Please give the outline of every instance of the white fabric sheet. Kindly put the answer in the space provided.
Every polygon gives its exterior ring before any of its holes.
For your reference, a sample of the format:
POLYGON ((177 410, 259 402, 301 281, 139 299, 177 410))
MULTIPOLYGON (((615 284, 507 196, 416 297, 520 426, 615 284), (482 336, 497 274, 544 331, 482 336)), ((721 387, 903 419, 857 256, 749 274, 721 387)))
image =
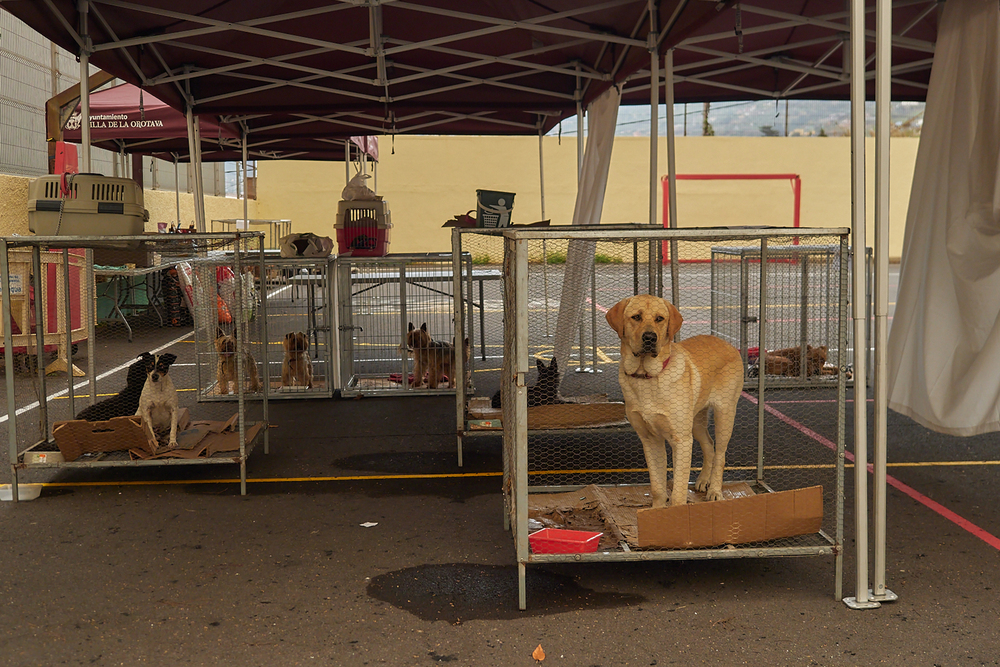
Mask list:
MULTIPOLYGON (((618 110, 621 96, 616 87, 612 87, 591 103, 588 112, 588 135, 574 211, 573 225, 600 225, 615 134, 618 110)), ((586 301, 589 297, 596 243, 583 241, 571 241, 568 247, 555 335, 554 353, 561 373, 565 373, 574 339, 578 335, 579 325, 586 301)))
POLYGON ((944 4, 906 222, 898 297, 887 350, 889 407, 936 431, 962 436, 1000 430, 1000 209, 1000 11, 996 0, 950 0, 944 4))

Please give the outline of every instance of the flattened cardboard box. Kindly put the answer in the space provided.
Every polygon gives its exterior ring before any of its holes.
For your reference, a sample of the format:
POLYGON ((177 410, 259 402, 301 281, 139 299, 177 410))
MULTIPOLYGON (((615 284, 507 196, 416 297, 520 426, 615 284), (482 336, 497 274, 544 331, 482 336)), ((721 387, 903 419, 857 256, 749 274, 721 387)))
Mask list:
POLYGON ((677 548, 705 547, 765 541, 817 532, 822 528, 823 510, 822 485, 800 489, 762 494, 714 502, 692 503, 675 507, 639 509, 637 513, 639 547, 677 548))
MULTIPOLYGON (((123 416, 100 422, 88 422, 80 419, 54 423, 53 434, 55 442, 66 461, 74 461, 85 453, 110 452, 128 450, 132 457, 137 459, 210 457, 219 452, 239 451, 238 414, 225 421, 201 421, 191 422, 187 407, 178 410, 178 446, 174 449, 166 449, 139 416, 123 416)), ((264 425, 258 423, 247 429, 246 442, 252 442, 264 425)))
MULTIPOLYGON (((159 447, 154 437, 151 442, 149 432, 144 429, 140 416, 123 416, 104 421, 89 422, 84 420, 72 420, 53 423, 53 439, 66 461, 74 461, 85 453, 113 452, 123 450, 137 449, 152 453, 159 447)), ((187 428, 190 416, 186 407, 178 410, 178 431, 187 428)))

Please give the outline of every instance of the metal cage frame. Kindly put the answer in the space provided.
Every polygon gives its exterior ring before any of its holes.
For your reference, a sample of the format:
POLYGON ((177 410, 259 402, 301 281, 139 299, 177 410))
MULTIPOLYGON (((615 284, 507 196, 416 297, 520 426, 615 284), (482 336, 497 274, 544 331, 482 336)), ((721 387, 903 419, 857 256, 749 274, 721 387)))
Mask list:
MULTIPOLYGON (((504 230, 464 229, 453 233, 454 254, 471 249, 469 234, 501 237, 504 244, 504 276, 511 284, 505 285, 503 369, 501 373, 503 453, 504 522, 514 538, 518 568, 520 609, 526 608, 526 566, 544 563, 750 558, 785 556, 834 556, 834 597, 841 597, 843 561, 844 468, 846 425, 846 379, 843 371, 836 374, 836 442, 829 442, 829 455, 835 487, 825 493, 832 509, 825 528, 811 537, 806 535, 796 544, 759 543, 708 548, 665 549, 634 549, 621 542, 617 549, 590 553, 554 554, 533 553, 529 547, 528 491, 541 493, 581 489, 582 485, 550 486, 530 486, 528 463, 533 439, 557 432, 529 430, 526 378, 529 371, 528 340, 528 242, 566 240, 588 241, 633 240, 636 266, 633 277, 642 290, 676 301, 678 262, 663 263, 663 248, 670 247, 669 257, 678 257, 677 244, 685 241, 735 243, 751 239, 761 244, 761 275, 759 303, 763 304, 758 333, 762 349, 766 342, 768 240, 793 236, 808 244, 810 237, 839 236, 838 252, 843 259, 848 257, 848 228, 821 229, 696 229, 671 230, 640 225, 546 229, 511 228, 504 230), (673 298, 664 292, 664 271, 670 271, 673 298), (639 266, 646 261, 648 273, 639 266)), ((759 462, 756 475, 761 492, 771 491, 764 479, 765 413, 768 388, 780 388, 763 372, 756 379, 756 444, 759 462)), ((842 261, 836 286, 839 293, 837 336, 840 349, 844 349, 847 335, 847 261, 842 261)), ((460 390, 457 397, 458 449, 461 458, 462 437, 483 433, 470 430, 466 411, 469 394, 460 390)), ((456 337, 473 328, 456 316, 456 337)), ((604 432, 635 433, 630 426, 605 428, 604 432)), ((456 280, 456 294, 461 294, 462 287, 456 280)))
MULTIPOLYGON (((246 411, 248 397, 243 385, 244 372, 242 355, 237 355, 237 384, 239 451, 211 457, 148 459, 108 459, 44 462, 25 460, 28 453, 41 445, 53 443, 46 387, 46 375, 43 360, 46 344, 41 327, 37 327, 28 346, 29 355, 34 352, 37 369, 39 424, 44 436, 22 450, 18 438, 19 413, 27 406, 18 406, 15 385, 14 354, 5 354, 8 456, 11 473, 12 498, 18 499, 18 475, 21 470, 121 468, 173 465, 238 465, 241 494, 246 494, 246 462, 252 451, 262 443, 265 454, 269 450, 267 392, 261 396, 260 409, 262 429, 247 443, 247 433, 255 424, 249 423, 246 411)), ((9 251, 16 249, 27 249, 31 251, 35 276, 41 264, 42 249, 62 250, 64 258, 70 249, 86 249, 86 297, 88 306, 81 315, 86 321, 86 340, 95 341, 95 314, 89 306, 95 298, 93 255, 95 249, 137 248, 144 243, 167 245, 175 244, 178 250, 190 248, 192 261, 206 260, 214 267, 219 258, 209 258, 215 251, 203 249, 232 243, 236 248, 256 242, 257 250, 231 253, 232 265, 238 276, 245 268, 264 267, 263 233, 257 232, 231 233, 105 237, 101 236, 15 237, 0 238, 0 283, 8 285, 10 276, 9 251)), ((69 372, 65 391, 69 399, 70 414, 75 413, 74 400, 77 391, 83 389, 92 405, 97 399, 96 355, 92 350, 88 355, 86 380, 77 383, 69 372)), ((65 342, 67 368, 73 369, 72 344, 76 341, 67 330, 65 342)), ((2 312, 8 318, 12 307, 10 290, 2 291, 2 312)), ((13 334, 10 327, 4 327, 4 349, 14 350, 13 334)), ((42 299, 34 299, 35 316, 40 318, 43 310, 42 299)), ((69 299, 64 299, 66 321, 71 321, 69 299)), ((69 266, 67 262, 62 278, 65 286, 69 284, 69 266)), ((266 300, 261 300, 261 317, 266 320, 266 300)), ((197 330, 203 324, 195 321, 194 326, 197 330)))

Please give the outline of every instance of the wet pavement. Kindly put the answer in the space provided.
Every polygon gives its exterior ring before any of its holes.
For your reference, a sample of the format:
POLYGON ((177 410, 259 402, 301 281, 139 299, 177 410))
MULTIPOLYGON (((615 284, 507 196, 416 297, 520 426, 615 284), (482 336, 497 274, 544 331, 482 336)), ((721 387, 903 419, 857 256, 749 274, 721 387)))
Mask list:
MULTIPOLYGON (((873 610, 853 611, 834 597, 834 560, 828 557, 540 565, 528 567, 528 609, 518 611, 516 550, 503 524, 500 438, 492 436, 466 440, 463 468, 456 466, 453 400, 446 397, 398 397, 272 403, 271 453, 255 452, 249 461, 249 494, 241 497, 231 469, 217 466, 56 472, 35 502, 0 503, 0 629, 0 665, 538 665, 531 652, 541 644, 547 665, 619 667, 626 665, 1000 665, 998 550, 984 536, 1000 535, 1000 513, 989 489, 997 489, 995 435, 966 439, 939 437, 896 415, 890 415, 890 473, 901 487, 889 487, 887 584, 901 599, 873 610), (899 488, 909 489, 955 515, 937 511, 899 488)), ((854 521, 848 502, 844 595, 855 594, 854 521)))

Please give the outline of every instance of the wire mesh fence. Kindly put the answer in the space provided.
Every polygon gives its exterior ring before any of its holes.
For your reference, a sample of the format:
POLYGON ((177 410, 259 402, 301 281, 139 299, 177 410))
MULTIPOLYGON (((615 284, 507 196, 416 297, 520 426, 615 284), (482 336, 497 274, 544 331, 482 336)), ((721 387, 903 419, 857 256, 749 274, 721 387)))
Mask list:
POLYGON ((10 288, 3 293, 4 312, 11 312, 10 326, 4 326, 4 369, 3 402, 7 413, 3 426, 15 483, 19 471, 62 467, 89 468, 175 464, 230 463, 239 465, 245 492, 245 460, 258 441, 266 442, 266 387, 259 384, 267 306, 260 295, 261 235, 247 234, 148 235, 139 237, 12 237, 0 240, 0 272, 10 288), (232 402, 205 402, 222 378, 227 382, 232 402))
MULTIPOLYGON (((842 535, 842 497, 847 305, 847 230, 718 230, 602 229, 490 232, 478 230, 456 232, 462 250, 482 262, 502 261, 503 285, 484 300, 486 356, 474 367, 475 394, 458 397, 465 438, 502 425, 505 505, 521 563, 579 560, 609 560, 835 554, 842 535), (585 531, 597 536, 591 553, 570 553, 575 547, 553 547, 540 537, 547 530, 585 531), (768 352, 785 350, 788 368, 772 359, 764 374, 748 377, 750 342, 768 352), (757 322, 745 322, 741 303, 757 302, 757 322), (823 347, 829 354, 817 367, 811 350, 823 347), (740 273, 744 255, 758 273, 740 273), (755 335, 739 339, 744 323, 755 335), (798 387, 785 382, 794 369, 798 387), (735 334, 718 335, 725 324, 735 334), (803 376, 801 363, 812 364, 803 376)), ((476 323, 465 321, 462 329, 473 331, 476 323)))
MULTIPOLYGON (((454 310, 455 304, 452 254, 390 255, 379 257, 359 257, 341 256, 336 260, 340 341, 342 394, 347 395, 385 395, 405 393, 450 393, 460 383, 456 375, 456 356, 468 359, 471 342, 455 340, 454 310)), ((460 273, 469 276, 470 259, 465 256, 460 273)), ((492 277, 499 278, 499 272, 492 272, 492 277)))

